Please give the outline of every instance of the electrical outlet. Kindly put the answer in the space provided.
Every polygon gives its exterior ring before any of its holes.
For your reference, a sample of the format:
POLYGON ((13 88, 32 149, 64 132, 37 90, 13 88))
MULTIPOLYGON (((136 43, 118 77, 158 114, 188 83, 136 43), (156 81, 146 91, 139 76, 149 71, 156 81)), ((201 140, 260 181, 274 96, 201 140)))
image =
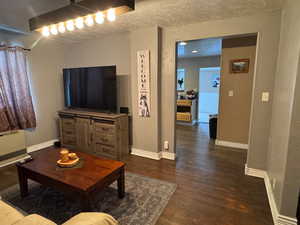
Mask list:
POLYGON ((269 100, 269 92, 263 92, 262 95, 262 102, 268 102, 269 100))
POLYGON ((232 90, 231 89, 228 93, 229 98, 230 97, 234 96, 234 91, 232 90))
POLYGON ((170 142, 166 141, 164 143, 164 150, 168 150, 169 148, 169 143, 170 142))

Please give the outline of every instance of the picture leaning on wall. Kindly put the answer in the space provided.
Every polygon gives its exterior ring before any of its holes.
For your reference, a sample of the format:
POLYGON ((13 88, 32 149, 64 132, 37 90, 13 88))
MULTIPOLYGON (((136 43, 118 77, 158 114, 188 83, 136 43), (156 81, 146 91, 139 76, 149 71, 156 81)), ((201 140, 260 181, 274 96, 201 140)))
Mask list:
POLYGON ((150 103, 151 99, 150 90, 150 51, 148 50, 137 51, 137 65, 138 85, 138 113, 140 117, 150 117, 150 103))

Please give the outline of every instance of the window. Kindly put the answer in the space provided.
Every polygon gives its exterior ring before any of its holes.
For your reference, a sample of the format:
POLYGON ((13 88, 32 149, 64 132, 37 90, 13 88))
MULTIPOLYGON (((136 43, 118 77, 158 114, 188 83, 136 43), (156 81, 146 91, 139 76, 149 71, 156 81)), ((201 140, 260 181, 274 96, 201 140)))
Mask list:
POLYGON ((24 49, 18 47, 0 46, 0 132, 3 132, 11 130, 23 129, 32 128, 36 127, 36 120, 35 113, 33 107, 29 84, 27 66, 27 58, 24 49))

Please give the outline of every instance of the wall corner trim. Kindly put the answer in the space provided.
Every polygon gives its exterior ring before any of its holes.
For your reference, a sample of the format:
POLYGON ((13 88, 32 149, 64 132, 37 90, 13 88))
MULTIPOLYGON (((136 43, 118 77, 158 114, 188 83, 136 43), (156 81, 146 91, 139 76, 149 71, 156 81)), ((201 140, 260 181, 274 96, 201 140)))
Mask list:
POLYGON ((233 142, 218 140, 218 138, 215 142, 215 143, 217 146, 221 146, 235 148, 244 149, 248 150, 248 144, 245 144, 233 142))
POLYGON ((269 202, 274 223, 274 225, 297 225, 297 219, 295 218, 289 217, 279 214, 279 212, 276 204, 274 195, 271 183, 269 176, 267 172, 263 170, 250 168, 249 168, 246 163, 245 168, 245 173, 246 175, 260 178, 263 178, 264 180, 265 185, 269 202))
POLYGON ((29 153, 37 151, 42 149, 45 148, 49 147, 54 145, 54 142, 58 141, 58 139, 55 139, 48 141, 38 144, 27 147, 27 153, 29 153))
POLYGON ((246 165, 248 164, 245 164, 245 175, 251 176, 255 177, 262 178, 264 179, 266 175, 266 171, 258 169, 250 168, 246 165))
POLYGON ((163 158, 164 159, 175 160, 176 156, 175 153, 167 152, 161 151, 163 152, 153 152, 140 149, 134 148, 131 149, 131 154, 133 155, 140 156, 146 158, 154 159, 155 160, 159 160, 163 158))

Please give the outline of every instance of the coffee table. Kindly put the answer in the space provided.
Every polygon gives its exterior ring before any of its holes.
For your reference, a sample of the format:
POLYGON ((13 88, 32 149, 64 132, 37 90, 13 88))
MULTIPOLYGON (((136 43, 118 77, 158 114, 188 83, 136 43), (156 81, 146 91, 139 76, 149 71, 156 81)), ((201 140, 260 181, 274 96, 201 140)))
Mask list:
POLYGON ((115 181, 117 181, 118 187, 118 194, 119 198, 123 198, 125 194, 125 182, 124 171, 125 164, 121 162, 102 158, 81 152, 75 151, 80 158, 84 160, 83 168, 57 169, 56 161, 59 159, 60 148, 53 148, 52 149, 42 150, 34 154, 32 161, 22 164, 17 164, 21 197, 26 197, 28 194, 28 179, 33 180, 43 185, 51 187, 63 192, 67 195, 80 200, 83 211, 91 211, 91 201, 92 195, 100 191, 115 181))

